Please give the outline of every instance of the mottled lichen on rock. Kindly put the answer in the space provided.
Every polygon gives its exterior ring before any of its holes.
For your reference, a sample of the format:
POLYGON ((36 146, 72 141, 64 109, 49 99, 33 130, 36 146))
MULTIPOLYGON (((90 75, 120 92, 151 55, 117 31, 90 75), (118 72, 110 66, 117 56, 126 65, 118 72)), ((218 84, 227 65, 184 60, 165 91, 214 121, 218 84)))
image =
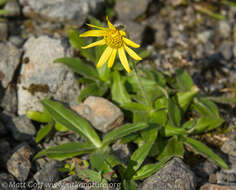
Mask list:
POLYGON ((50 91, 50 90, 48 85, 46 84, 31 84, 28 88, 24 87, 23 88, 24 90, 28 90, 28 92, 30 92, 33 96, 36 92, 47 93, 50 91))

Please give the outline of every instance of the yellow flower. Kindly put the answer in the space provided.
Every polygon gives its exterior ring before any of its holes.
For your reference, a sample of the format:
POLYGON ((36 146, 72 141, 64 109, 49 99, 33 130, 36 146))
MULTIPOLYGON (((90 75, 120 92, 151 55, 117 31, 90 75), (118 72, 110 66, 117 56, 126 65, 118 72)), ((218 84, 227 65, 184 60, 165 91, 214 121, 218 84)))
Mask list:
POLYGON ((97 46, 106 45, 108 46, 106 48, 99 60, 97 64, 97 68, 99 68, 105 64, 107 60, 108 62, 108 68, 111 68, 115 60, 118 51, 118 55, 121 62, 125 69, 128 73, 130 72, 130 68, 127 59, 125 51, 126 50, 127 52, 133 59, 138 60, 142 60, 142 58, 135 53, 132 49, 127 46, 128 45, 134 48, 138 48, 141 46, 137 44, 126 38, 126 34, 123 30, 119 30, 108 20, 108 16, 107 18, 108 28, 101 27, 89 24, 87 25, 91 27, 99 29, 100 30, 90 30, 80 35, 80 37, 104 37, 103 39, 90 44, 81 48, 85 49, 97 46))

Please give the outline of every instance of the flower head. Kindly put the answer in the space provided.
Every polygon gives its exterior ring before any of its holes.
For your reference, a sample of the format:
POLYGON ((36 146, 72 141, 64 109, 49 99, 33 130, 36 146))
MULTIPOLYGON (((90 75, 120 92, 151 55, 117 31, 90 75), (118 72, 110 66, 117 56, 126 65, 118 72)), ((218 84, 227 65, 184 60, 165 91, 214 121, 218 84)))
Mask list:
POLYGON ((125 51, 134 59, 137 60, 141 60, 143 59, 139 56, 130 48, 127 46, 130 46, 134 48, 138 48, 141 47, 124 36, 126 36, 126 33, 122 30, 117 29, 109 20, 107 16, 107 18, 108 28, 101 27, 89 24, 87 25, 98 30, 90 30, 80 35, 80 37, 104 37, 103 39, 90 44, 81 48, 85 49, 97 46, 105 45, 107 46, 105 50, 99 60, 97 64, 98 69, 99 68, 105 64, 107 60, 108 62, 108 67, 111 68, 115 60, 117 53, 123 66, 128 73, 130 72, 130 68, 127 59, 125 51))

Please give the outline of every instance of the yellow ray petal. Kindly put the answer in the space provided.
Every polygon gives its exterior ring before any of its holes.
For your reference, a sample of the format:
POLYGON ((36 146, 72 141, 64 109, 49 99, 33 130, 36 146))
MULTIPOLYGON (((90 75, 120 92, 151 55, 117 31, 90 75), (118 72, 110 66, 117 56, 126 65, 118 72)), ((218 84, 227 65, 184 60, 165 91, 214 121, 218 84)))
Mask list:
POLYGON ((103 53, 99 60, 97 64, 97 68, 98 68, 102 67, 109 58, 111 54, 113 49, 108 46, 103 53))
POLYGON ((123 38, 124 42, 128 45, 134 48, 139 48, 140 46, 141 45, 137 44, 134 42, 124 37, 123 38))
POLYGON ((103 39, 98 41, 97 41, 86 46, 83 46, 82 49, 85 49, 97 46, 105 45, 105 40, 103 39))
POLYGON ((122 47, 118 49, 118 52, 120 60, 125 69, 128 73, 131 71, 128 63, 126 55, 124 49, 124 47, 122 47))
POLYGON ((107 28, 94 25, 90 24, 86 24, 90 27, 95 28, 102 30, 106 30, 107 28))
POLYGON ((113 24, 109 21, 108 16, 106 18, 108 25, 109 29, 111 29, 115 30, 116 29, 113 24))
POLYGON ((80 37, 95 37, 104 36, 105 32, 106 31, 100 30, 90 30, 88 31, 81 34, 80 33, 80 37))
POLYGON ((126 45, 124 43, 124 47, 127 52, 133 59, 138 60, 142 60, 142 58, 138 55, 130 48, 126 45))
POLYGON ((112 67, 116 57, 117 51, 117 49, 113 49, 109 59, 108 62, 108 68, 111 68, 112 67))

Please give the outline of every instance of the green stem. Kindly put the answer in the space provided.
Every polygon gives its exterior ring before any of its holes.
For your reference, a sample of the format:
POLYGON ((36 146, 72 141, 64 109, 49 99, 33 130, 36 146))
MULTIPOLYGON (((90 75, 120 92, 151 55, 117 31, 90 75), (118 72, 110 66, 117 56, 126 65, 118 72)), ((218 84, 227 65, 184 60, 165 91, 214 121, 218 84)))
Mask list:
POLYGON ((132 62, 131 65, 134 71, 135 76, 140 89, 143 97, 145 101, 146 105, 151 106, 152 106, 152 105, 147 97, 146 93, 145 92, 144 88, 138 74, 135 64, 132 62))

